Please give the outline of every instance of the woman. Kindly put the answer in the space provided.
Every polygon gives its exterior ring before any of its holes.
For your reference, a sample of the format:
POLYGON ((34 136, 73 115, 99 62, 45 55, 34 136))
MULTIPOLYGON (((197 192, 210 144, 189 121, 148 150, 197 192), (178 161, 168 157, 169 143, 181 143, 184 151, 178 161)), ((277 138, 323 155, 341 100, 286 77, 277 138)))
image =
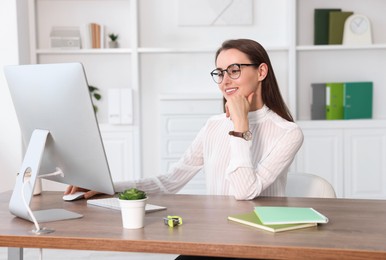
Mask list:
MULTIPOLYGON (((215 63, 217 67, 211 73, 226 101, 225 109, 226 113, 211 117, 200 131, 190 146, 179 161, 173 166, 167 174, 135 181, 128 181, 115 183, 115 190, 119 192, 130 187, 136 187, 150 193, 176 193, 202 169, 205 174, 208 194, 221 195, 232 195, 238 200, 250 200, 260 196, 284 196, 288 169, 303 141, 303 135, 301 129, 294 123, 291 115, 281 96, 280 92, 268 54, 260 44, 252 40, 246 39, 226 40, 216 53, 215 63)), ((70 186, 64 194, 76 192, 79 188, 70 186)), ((85 194, 85 199, 94 196, 96 192, 90 191, 85 194)))

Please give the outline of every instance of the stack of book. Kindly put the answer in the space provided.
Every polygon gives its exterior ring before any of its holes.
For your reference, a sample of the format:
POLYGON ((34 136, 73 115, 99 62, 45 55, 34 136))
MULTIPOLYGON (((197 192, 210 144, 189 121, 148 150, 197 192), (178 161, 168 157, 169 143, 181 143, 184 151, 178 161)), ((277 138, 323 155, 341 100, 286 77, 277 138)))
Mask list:
POLYGON ((351 11, 343 11, 338 8, 332 8, 328 9, 314 9, 314 45, 342 44, 343 40, 344 26, 346 19, 354 13, 351 11))
POLYGON ((272 232, 279 232, 292 230, 316 226, 320 223, 328 223, 328 218, 314 209, 313 208, 299 207, 285 207, 263 206, 255 207, 253 211, 246 213, 227 216, 229 220, 254 227, 264 230, 272 232))
POLYGON ((315 83, 311 84, 312 90, 311 119, 314 120, 322 120, 326 119, 328 120, 351 119, 367 119, 372 118, 373 90, 373 82, 331 82, 329 83, 315 83))

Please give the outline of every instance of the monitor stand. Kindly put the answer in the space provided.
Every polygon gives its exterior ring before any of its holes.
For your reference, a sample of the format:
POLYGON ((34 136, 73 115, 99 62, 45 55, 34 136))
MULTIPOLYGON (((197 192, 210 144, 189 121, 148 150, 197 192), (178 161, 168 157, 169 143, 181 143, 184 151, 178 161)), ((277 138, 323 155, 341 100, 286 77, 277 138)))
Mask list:
MULTIPOLYGON (((9 209, 12 214, 16 216, 34 222, 24 202, 24 199, 27 205, 30 204, 35 186, 36 180, 38 177, 40 167, 49 131, 47 130, 35 129, 32 134, 30 141, 27 148, 26 153, 16 180, 15 186, 12 195, 9 205, 9 209), (25 177, 27 173, 30 173, 29 182, 25 177), (28 183, 23 184, 26 180, 28 183)), ((83 217, 83 215, 62 209, 50 209, 46 210, 32 211, 38 223, 70 219, 74 219, 83 217)))

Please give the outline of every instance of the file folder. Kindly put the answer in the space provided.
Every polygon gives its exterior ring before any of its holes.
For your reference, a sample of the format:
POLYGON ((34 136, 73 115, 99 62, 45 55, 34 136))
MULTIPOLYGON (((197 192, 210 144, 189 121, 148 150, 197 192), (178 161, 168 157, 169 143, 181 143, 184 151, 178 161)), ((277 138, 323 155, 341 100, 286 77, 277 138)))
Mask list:
POLYGON ((327 120, 331 120, 344 119, 343 97, 343 93, 344 83, 326 83, 326 118, 327 120))
POLYGON ((344 84, 344 119, 361 119, 372 118, 373 82, 348 82, 344 84))
POLYGON ((312 90, 312 94, 311 115, 311 119, 314 120, 325 120, 326 118, 326 84, 324 83, 313 83, 311 84, 312 90))

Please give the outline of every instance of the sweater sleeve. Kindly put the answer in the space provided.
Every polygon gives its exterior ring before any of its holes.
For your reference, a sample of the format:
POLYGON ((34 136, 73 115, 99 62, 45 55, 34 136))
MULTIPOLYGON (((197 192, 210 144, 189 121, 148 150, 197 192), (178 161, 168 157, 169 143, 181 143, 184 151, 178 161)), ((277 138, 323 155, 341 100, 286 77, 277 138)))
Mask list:
POLYGON ((237 200, 245 200, 252 199, 260 195, 262 191, 272 184, 280 174, 288 168, 292 162, 303 141, 303 134, 299 127, 295 127, 288 131, 279 139, 277 141, 270 151, 264 152, 265 155, 254 167, 251 149, 252 143, 233 136, 230 142, 231 150, 231 159, 228 167, 226 171, 227 178, 230 183, 232 192, 237 200))
POLYGON ((145 178, 133 181, 123 181, 114 183, 115 191, 120 192, 126 189, 133 187, 146 191, 148 193, 176 193, 184 187, 203 167, 203 141, 205 133, 205 126, 199 132, 194 140, 178 162, 171 167, 167 174, 160 175, 153 177, 145 178))

